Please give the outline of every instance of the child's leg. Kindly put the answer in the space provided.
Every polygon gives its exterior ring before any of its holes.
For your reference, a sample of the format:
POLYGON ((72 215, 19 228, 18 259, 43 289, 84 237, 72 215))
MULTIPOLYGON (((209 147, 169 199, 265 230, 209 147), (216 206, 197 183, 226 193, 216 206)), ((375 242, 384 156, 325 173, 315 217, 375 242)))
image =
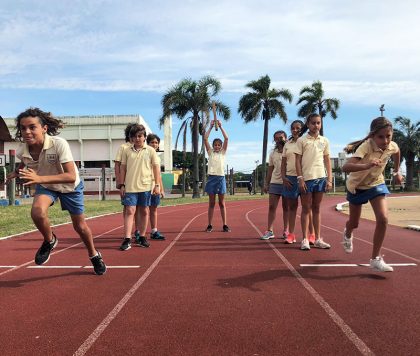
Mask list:
POLYGON ((324 194, 323 192, 313 192, 312 195, 312 207, 311 205, 312 214, 313 226, 316 239, 318 239, 321 237, 320 234, 321 220, 320 207, 324 194))
POLYGON ((387 202, 384 196, 378 196, 371 200, 370 202, 375 214, 376 221, 376 225, 373 240, 372 260, 373 259, 380 255, 380 251, 383 243, 387 228, 388 220, 388 213, 387 202))
POLYGON ((214 212, 215 204, 215 194, 210 194, 210 193, 208 194, 209 198, 208 215, 208 225, 212 225, 212 221, 214 212))
POLYGON ((97 252, 94 246, 93 237, 90 229, 85 220, 85 218, 84 214, 79 214, 81 215, 71 215, 74 230, 78 233, 81 239, 87 248, 90 257, 94 256, 98 253, 97 252))
POLYGON ((267 230, 272 231, 273 231, 273 224, 276 216, 276 212, 278 205, 280 197, 280 195, 273 194, 269 194, 269 206, 268 215, 267 230))
POLYGON ((283 220, 284 232, 289 231, 289 210, 288 203, 285 197, 282 197, 282 204, 283 216, 283 220))
POLYGON ((131 238, 133 225, 133 220, 136 213, 136 206, 127 206, 125 207, 124 224, 124 230, 125 238, 131 238))
POLYGON ((48 216, 48 209, 52 203, 51 199, 48 195, 39 195, 35 195, 31 211, 31 216, 34 223, 37 228, 43 236, 44 240, 50 242, 52 241, 52 232, 48 216))
POLYGON ((157 229, 157 206, 151 206, 149 207, 150 221, 151 229, 157 229))
POLYGON ((287 198, 286 201, 288 205, 288 225, 289 231, 290 233, 294 233, 296 217, 297 210, 298 204, 298 199, 287 198))
POLYGON ((315 232, 313 223, 313 219, 312 210, 310 210, 309 215, 309 219, 308 230, 310 235, 315 235, 315 232))
POLYGON ((362 209, 362 205, 355 205, 351 203, 349 203, 349 218, 347 222, 346 223, 346 237, 349 238, 351 237, 353 230, 357 228, 359 223, 360 218, 362 209))
POLYGON ((223 225, 227 225, 227 215, 225 203, 224 199, 225 195, 223 194, 218 194, 218 200, 221 216, 223 224, 223 225))
POLYGON ((146 234, 148 224, 149 216, 149 207, 147 206, 137 206, 138 214, 136 214, 136 228, 139 232, 140 236, 145 236, 146 234))
POLYGON ((312 195, 311 193, 307 193, 305 194, 301 194, 301 203, 302 207, 301 212, 301 224, 303 239, 307 239, 308 230, 310 214, 311 212, 312 199, 312 195))

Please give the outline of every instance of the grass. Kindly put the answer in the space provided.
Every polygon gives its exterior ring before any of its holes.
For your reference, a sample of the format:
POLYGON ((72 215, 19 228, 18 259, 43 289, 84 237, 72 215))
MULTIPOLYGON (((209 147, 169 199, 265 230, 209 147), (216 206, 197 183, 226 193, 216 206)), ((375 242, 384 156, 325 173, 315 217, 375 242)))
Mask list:
MULTIPOLYGON (((3 237, 22 233, 36 229, 30 217, 31 205, 27 204, 16 206, 0 207, 0 238, 3 237)), ((109 213, 117 213, 122 211, 122 207, 119 200, 108 200, 104 201, 92 200, 85 200, 85 217, 92 217, 109 213)), ((51 225, 69 222, 71 221, 70 217, 67 211, 62 211, 59 203, 53 205, 49 210, 49 217, 51 225)), ((169 206, 205 202, 209 201, 207 196, 196 199, 192 199, 191 197, 163 199, 160 206, 169 206)), ((267 199, 269 195, 236 195, 232 196, 226 195, 226 201, 246 200, 255 199, 267 199)))

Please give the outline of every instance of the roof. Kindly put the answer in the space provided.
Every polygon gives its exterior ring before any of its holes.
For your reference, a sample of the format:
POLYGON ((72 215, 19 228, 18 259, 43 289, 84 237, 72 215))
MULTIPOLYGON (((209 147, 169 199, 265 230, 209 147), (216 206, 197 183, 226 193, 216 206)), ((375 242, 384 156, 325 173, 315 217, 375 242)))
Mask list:
POLYGON ((9 130, 3 118, 0 115, 0 141, 8 142, 13 141, 14 141, 10 134, 9 130))

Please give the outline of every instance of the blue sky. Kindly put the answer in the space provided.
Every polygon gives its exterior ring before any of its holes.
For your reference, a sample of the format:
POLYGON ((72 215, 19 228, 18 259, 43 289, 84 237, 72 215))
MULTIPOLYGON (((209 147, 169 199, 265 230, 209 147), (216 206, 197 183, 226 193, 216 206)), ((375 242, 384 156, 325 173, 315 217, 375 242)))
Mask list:
MULTIPOLYGON (((384 103, 386 117, 406 116, 416 123, 420 118, 420 26, 420 3, 416 1, 360 1, 344 2, 324 0, 316 1, 191 1, 175 2, 171 1, 77 0, 69 2, 52 0, 0 0, 0 116, 12 118, 29 106, 38 106, 59 115, 118 114, 141 114, 155 132, 162 133, 156 122, 161 114, 160 100, 166 90, 183 78, 198 79, 205 75, 213 75, 221 81, 223 88, 219 98, 231 107, 232 117, 225 125, 231 139, 227 163, 236 170, 250 170, 261 157, 263 126, 261 121, 245 125, 237 113, 239 97, 246 93, 245 84, 266 74, 272 78, 272 87, 289 89, 294 94, 294 103, 286 106, 290 122, 297 117, 296 103, 300 89, 316 80, 322 80, 326 96, 340 98, 341 104, 337 120, 325 119, 325 136, 330 139, 333 157, 347 142, 366 135, 371 120, 379 114, 379 106, 384 103)), ((270 122, 270 136, 276 130, 290 127, 277 119, 270 122)), ((180 123, 177 118, 173 118, 174 138, 180 123)))

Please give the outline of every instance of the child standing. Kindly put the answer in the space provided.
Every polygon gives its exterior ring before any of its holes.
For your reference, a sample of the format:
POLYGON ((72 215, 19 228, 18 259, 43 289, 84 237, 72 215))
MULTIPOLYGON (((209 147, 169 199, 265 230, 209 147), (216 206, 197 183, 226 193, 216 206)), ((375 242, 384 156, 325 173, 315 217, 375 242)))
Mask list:
POLYGON ((159 173, 159 164, 156 152, 153 148, 146 145, 146 132, 143 125, 137 124, 130 129, 130 139, 132 144, 123 151, 120 170, 120 194, 122 198, 122 203, 127 209, 124 218, 124 232, 125 236, 120 249, 127 250, 131 247, 131 235, 133 224, 133 218, 137 208, 140 214, 136 216, 136 229, 135 238, 138 245, 146 248, 150 246, 145 236, 147 227, 151 194, 160 194, 159 173), (153 185, 154 178, 156 183, 153 185))
POLYGON ((103 275, 106 271, 106 266, 99 251, 95 249, 91 231, 86 223, 84 215, 83 183, 80 179, 78 170, 74 161, 68 142, 64 139, 56 136, 59 129, 64 127, 63 122, 55 118, 51 113, 42 111, 38 108, 29 108, 16 117, 16 138, 23 142, 17 150, 17 156, 21 161, 19 169, 7 175, 8 180, 19 177, 25 181, 24 185, 36 184, 34 200, 31 211, 31 216, 34 223, 43 236, 44 241, 35 256, 35 264, 40 265, 44 264, 49 260, 51 252, 58 245, 58 239, 51 228, 48 216, 48 209, 59 197, 62 210, 67 210, 70 214, 74 229, 79 235, 87 248, 90 260, 97 275, 103 275))
POLYGON ((385 184, 383 173, 388 160, 392 157, 394 168, 393 176, 396 184, 402 184, 402 176, 399 170, 400 166, 400 151, 397 144, 392 141, 393 131, 392 123, 384 117, 378 117, 371 122, 369 135, 361 140, 350 143, 344 150, 348 153, 353 153, 353 156, 344 164, 343 169, 344 172, 350 173, 346 183, 350 214, 343 233, 343 245, 345 252, 350 253, 353 251, 353 230, 357 228, 361 214, 362 205, 369 201, 375 214, 376 224, 373 239, 373 247, 370 262, 370 267, 375 270, 383 272, 388 272, 393 271, 393 268, 385 262, 380 254, 381 249, 385 236, 388 222, 387 213, 387 205, 385 197, 389 192, 385 184))
MULTIPOLYGON (((158 184, 160 185, 160 194, 152 194, 151 199, 151 203, 149 208, 151 229, 151 233, 150 238, 156 240, 165 240, 165 237, 158 231, 157 226, 157 208, 160 204, 160 199, 164 197, 164 189, 161 174, 159 170, 159 180, 153 181, 153 185, 158 184)), ((160 140, 159 136, 150 133, 147 137, 147 144, 151 147, 157 152, 159 152, 159 148, 160 140)), ((158 160, 159 169, 160 171, 161 161, 158 155, 157 156, 158 160)))
POLYGON ((310 213, 312 212, 314 230, 316 239, 314 245, 315 248, 329 249, 330 245, 323 240, 320 235, 321 220, 320 211, 320 206, 324 193, 332 187, 332 173, 329 155, 329 140, 318 133, 321 127, 321 117, 317 114, 310 114, 307 118, 306 124, 309 130, 308 134, 299 138, 296 144, 296 170, 302 206, 301 219, 301 224, 303 236, 301 244, 301 250, 310 250, 310 246, 308 238, 308 230, 310 213))
POLYGON ((208 225, 205 232, 210 232, 213 230, 212 223, 215 205, 216 193, 218 196, 219 206, 223 224, 223 231, 227 233, 231 231, 227 224, 226 209, 224 199, 226 192, 226 182, 224 172, 224 161, 228 145, 228 137, 226 132, 223 128, 220 121, 218 121, 218 126, 220 129, 224 138, 224 141, 218 138, 214 139, 212 147, 210 145, 208 141, 209 135, 216 121, 212 120, 210 124, 210 127, 205 134, 204 139, 205 146, 209 157, 208 160, 208 180, 205 189, 209 196, 208 219, 208 225))
MULTIPOLYGON (((283 149, 286 139, 286 133, 280 130, 275 132, 273 136, 275 144, 274 150, 270 153, 268 170, 263 188, 265 193, 269 192, 269 204, 267 230, 260 239, 265 240, 271 239, 275 237, 273 231, 273 224, 275 220, 277 207, 283 191, 283 181, 281 175, 282 155, 283 149)), ((284 229, 283 236, 287 236, 288 222, 288 212, 285 199, 282 199, 284 229)))

